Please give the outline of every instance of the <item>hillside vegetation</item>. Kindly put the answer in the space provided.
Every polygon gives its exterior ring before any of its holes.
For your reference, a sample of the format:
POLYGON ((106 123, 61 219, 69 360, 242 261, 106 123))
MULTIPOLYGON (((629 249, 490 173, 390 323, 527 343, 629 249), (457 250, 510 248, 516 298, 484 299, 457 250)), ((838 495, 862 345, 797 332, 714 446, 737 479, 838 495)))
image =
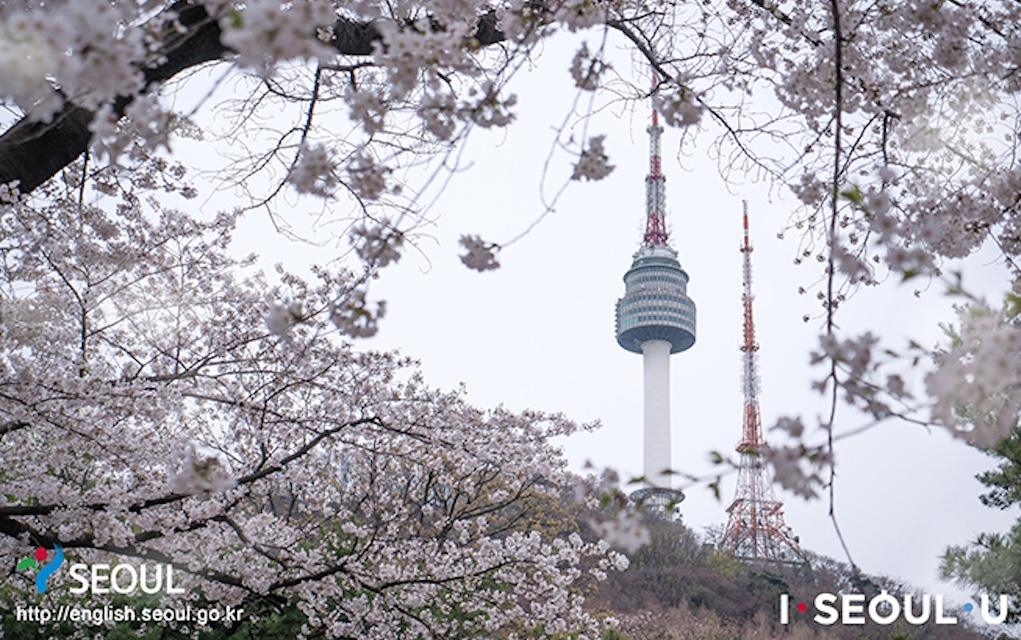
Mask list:
POLYGON ((792 612, 792 625, 778 624, 779 594, 789 593, 792 603, 802 599, 809 601, 819 592, 860 592, 870 596, 884 589, 893 594, 916 593, 913 588, 885 577, 857 575, 845 564, 824 557, 811 555, 811 569, 799 567, 749 566, 701 541, 698 535, 679 522, 649 520, 651 542, 630 555, 631 565, 626 571, 612 574, 589 599, 591 607, 618 617, 621 624, 608 640, 800 640, 830 639, 881 640, 975 640, 989 637, 963 624, 911 626, 900 621, 886 627, 870 623, 863 626, 819 625, 805 615, 803 621, 798 621, 799 614, 792 612))

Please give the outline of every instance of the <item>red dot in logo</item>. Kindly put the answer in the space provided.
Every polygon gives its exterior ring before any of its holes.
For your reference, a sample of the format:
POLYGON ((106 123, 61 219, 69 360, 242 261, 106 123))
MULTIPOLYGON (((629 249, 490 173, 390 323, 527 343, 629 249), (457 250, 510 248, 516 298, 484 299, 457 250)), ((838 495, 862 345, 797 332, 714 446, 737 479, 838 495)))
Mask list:
POLYGON ((34 554, 34 558, 39 562, 46 560, 48 553, 44 547, 40 546, 35 549, 34 554))
POLYGON ((799 602, 796 606, 798 612, 803 613, 807 611, 808 607, 808 605, 804 602, 799 602))

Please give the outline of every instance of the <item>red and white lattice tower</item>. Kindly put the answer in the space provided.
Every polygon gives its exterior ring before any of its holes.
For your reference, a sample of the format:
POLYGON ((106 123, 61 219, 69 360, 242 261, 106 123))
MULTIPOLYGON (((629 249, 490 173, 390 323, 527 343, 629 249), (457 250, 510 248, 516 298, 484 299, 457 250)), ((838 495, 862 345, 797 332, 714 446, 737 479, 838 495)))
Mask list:
POLYGON ((769 473, 761 454, 764 444, 758 398, 759 392, 759 379, 757 369, 758 344, 756 340, 752 306, 753 301, 751 259, 752 246, 750 242, 747 206, 745 201, 743 215, 744 238, 740 251, 743 255, 743 367, 743 389, 744 401, 742 438, 736 449, 740 456, 737 485, 735 498, 727 510, 730 517, 720 546, 743 560, 759 562, 804 564, 806 558, 785 520, 782 502, 775 497, 769 473))

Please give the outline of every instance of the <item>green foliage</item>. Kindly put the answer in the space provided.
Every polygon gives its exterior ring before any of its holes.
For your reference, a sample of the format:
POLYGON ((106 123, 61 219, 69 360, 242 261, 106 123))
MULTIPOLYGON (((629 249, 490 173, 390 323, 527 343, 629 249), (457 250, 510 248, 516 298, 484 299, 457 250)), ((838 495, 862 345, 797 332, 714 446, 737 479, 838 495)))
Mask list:
MULTIPOLYGON (((1021 604, 1021 519, 1005 534, 989 533, 981 534, 974 543, 949 547, 944 553, 940 570, 944 578, 954 580, 963 586, 992 595, 1006 594, 1011 597, 1011 622, 1021 621, 1018 609, 1021 604)), ((1021 430, 1015 429, 1009 437, 1003 441, 990 453, 999 462, 995 469, 978 474, 977 478, 988 490, 978 497, 982 503, 991 508, 1004 509, 1021 504, 1021 430)))
POLYGON ((944 554, 941 570, 945 577, 953 578, 963 584, 994 594, 1009 594, 1016 602, 1021 601, 1021 541, 1021 523, 1017 523, 1007 535, 983 534, 972 545, 951 547, 944 554))
POLYGON ((706 565, 717 574, 725 578, 734 578, 743 573, 744 567, 743 563, 728 553, 714 549, 706 556, 706 565))
POLYGON ((858 186, 853 184, 839 193, 840 196, 856 205, 861 206, 864 202, 864 195, 858 186))
MULTIPOLYGON (((983 533, 972 543, 949 547, 942 558, 941 573, 944 578, 954 580, 964 587, 991 595, 1008 594, 1011 598, 1011 622, 1021 622, 1021 614, 1017 611, 1021 603, 1021 519, 1018 519, 1007 533, 983 533)), ((1021 431, 1016 424, 1010 435, 989 452, 996 464, 995 468, 976 476, 986 489, 978 498, 985 506, 1002 510, 1021 504, 1021 431)), ((1003 313, 1015 323, 1021 322, 1021 297, 1009 292, 1005 299, 1003 313)), ((943 327, 952 340, 959 342, 961 338, 952 327, 943 327)), ((959 274, 955 274, 957 284, 951 290, 962 290, 959 274)), ((970 408, 963 407, 958 410, 966 417, 970 408)))
POLYGON ((1017 504, 1021 503, 1021 431, 1015 429, 1009 437, 1000 443, 994 452, 995 457, 1000 460, 998 467, 994 470, 981 473, 976 477, 990 490, 980 496, 981 502, 987 506, 1000 509, 1005 509, 1017 504))
POLYGON ((1021 295, 1017 295, 1012 293, 1006 295, 1005 310, 1007 317, 1012 319, 1021 315, 1021 295))

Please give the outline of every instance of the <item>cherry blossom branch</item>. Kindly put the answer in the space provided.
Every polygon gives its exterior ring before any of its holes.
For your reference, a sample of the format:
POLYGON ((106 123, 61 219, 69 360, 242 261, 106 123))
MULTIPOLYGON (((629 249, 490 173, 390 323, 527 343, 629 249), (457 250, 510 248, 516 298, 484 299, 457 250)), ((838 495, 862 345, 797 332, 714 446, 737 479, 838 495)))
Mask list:
MULTIPOLYGON (((843 75, 843 34, 841 26, 839 0, 831 0, 834 40, 834 107, 835 112, 834 133, 834 150, 833 169, 830 198, 830 212, 828 244, 827 293, 826 318, 826 333, 830 340, 834 339, 834 316, 836 308, 836 302, 834 294, 835 270, 835 251, 837 244, 838 201, 842 171, 842 139, 844 102, 843 97, 844 80, 843 75)), ((833 433, 838 401, 839 383, 837 373, 837 360, 831 357, 829 379, 832 385, 830 408, 826 426, 829 469, 828 495, 829 503, 828 514, 845 555, 854 570, 858 570, 842 532, 836 515, 835 500, 835 477, 836 479, 833 433)))
MULTIPOLYGON (((242 589, 254 595, 259 595, 244 585, 239 578, 217 571, 204 568, 195 568, 184 562, 178 561, 165 553, 149 548, 111 544, 97 544, 94 537, 87 535, 68 540, 62 540, 57 536, 36 530, 32 527, 5 517, 0 517, 0 533, 17 538, 27 534, 35 544, 52 547, 55 543, 70 549, 91 549, 170 565, 181 571, 199 576, 207 580, 242 589)), ((276 597, 277 604, 281 605, 287 602, 282 598, 276 597)))
MULTIPOLYGON (((667 69, 648 43, 639 38, 637 34, 622 21, 610 19, 606 22, 607 26, 619 32, 631 41, 656 72, 660 74, 662 78, 667 79, 680 86, 676 79, 676 74, 667 69)), ((761 159, 750 151, 741 139, 738 132, 721 113, 701 96, 695 95, 696 100, 723 128, 727 134, 745 157, 756 166, 768 175, 776 175, 775 171, 763 163, 761 159)))
MULTIPOLYGON (((236 486, 243 487, 282 471, 291 463, 305 456, 325 440, 345 430, 368 424, 383 426, 377 417, 368 417, 351 421, 321 432, 301 447, 284 457, 277 463, 242 476, 236 480, 236 486)), ((63 507, 63 505, 20 505, 11 507, 0 507, 0 517, 19 517, 48 515, 63 507)), ((193 494, 174 492, 161 497, 148 499, 125 507, 126 512, 139 513, 150 508, 172 504, 193 497, 193 494)), ((112 507, 109 503, 93 503, 85 506, 88 510, 99 511, 112 507)))
MULTIPOLYGON (((68 100, 62 110, 49 122, 39 122, 26 115, 0 136, 0 184, 16 182, 21 193, 30 193, 85 152, 91 139, 90 125, 96 114, 68 100)), ((154 56, 158 63, 140 66, 143 73, 145 90, 157 86, 189 68, 225 58, 232 51, 220 41, 222 34, 218 20, 209 14, 205 5, 186 0, 178 0, 154 20, 166 20, 172 15, 185 31, 182 36, 173 30, 154 56)), ((340 17, 334 24, 329 44, 341 55, 367 56, 372 54, 375 43, 382 40, 379 22, 359 21, 340 17)), ((503 41, 506 37, 497 27, 497 17, 493 11, 479 16, 473 40, 478 46, 489 46, 503 41)), ((113 105, 115 114, 122 116, 135 97, 122 95, 113 105)))

